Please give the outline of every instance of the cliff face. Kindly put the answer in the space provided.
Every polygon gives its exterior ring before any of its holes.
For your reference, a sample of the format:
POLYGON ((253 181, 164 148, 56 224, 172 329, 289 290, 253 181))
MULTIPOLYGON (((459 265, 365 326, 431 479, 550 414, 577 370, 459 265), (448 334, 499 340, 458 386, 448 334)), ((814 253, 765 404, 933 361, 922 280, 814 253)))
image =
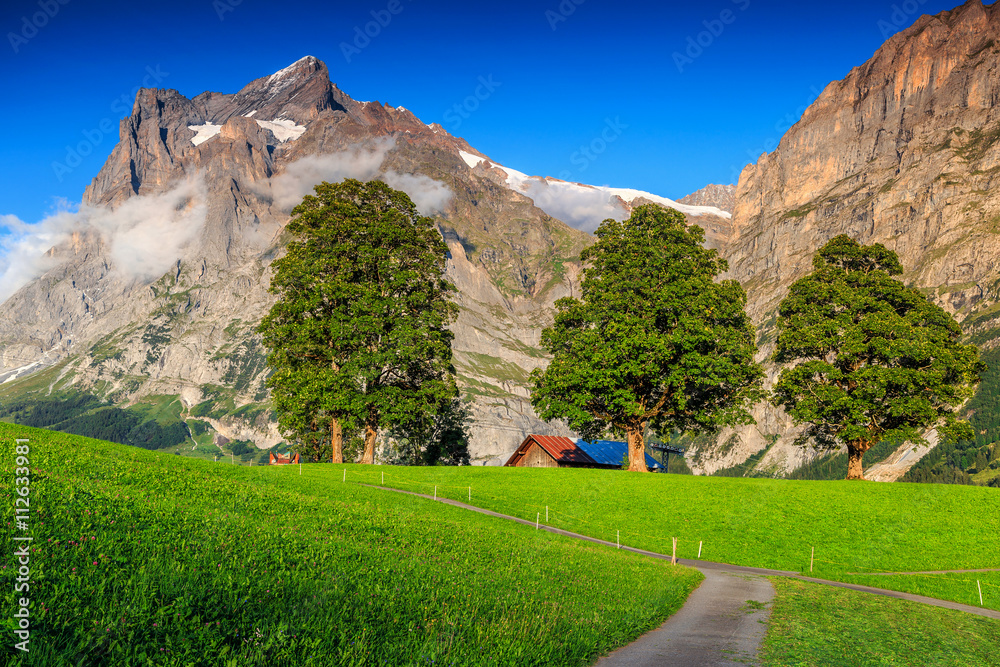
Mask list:
MULTIPOLYGON (((731 274, 748 290, 749 311, 760 330, 763 357, 771 353, 776 309, 791 282, 810 271, 813 253, 831 237, 845 233, 866 244, 878 242, 897 252, 906 270, 903 280, 924 290, 962 322, 981 344, 992 345, 1000 313, 1000 198, 995 187, 1000 183, 1000 79, 1000 8, 973 0, 954 10, 918 19, 913 26, 889 39, 868 62, 852 70, 843 80, 831 83, 780 143, 778 149, 745 168, 738 183, 731 241, 725 248, 731 274)), ((741 461, 779 437, 757 469, 777 471, 797 466, 811 455, 790 445, 793 435, 784 416, 763 407, 758 410, 759 427, 724 434, 719 442, 730 443, 722 457, 705 450, 702 471, 741 461)))

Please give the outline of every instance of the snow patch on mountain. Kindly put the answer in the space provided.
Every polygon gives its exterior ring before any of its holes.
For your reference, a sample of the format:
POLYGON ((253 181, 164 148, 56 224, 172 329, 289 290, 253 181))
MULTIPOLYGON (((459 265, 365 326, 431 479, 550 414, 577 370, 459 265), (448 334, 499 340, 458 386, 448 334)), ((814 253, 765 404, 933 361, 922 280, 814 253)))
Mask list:
POLYGON ((202 125, 188 125, 189 129, 196 132, 196 136, 191 139, 193 145, 198 146, 211 138, 219 134, 222 126, 211 123, 206 123, 202 125))
POLYGON ((590 185, 534 176, 500 165, 480 156, 460 150, 459 155, 470 168, 475 168, 484 162, 507 173, 506 186, 532 199, 536 205, 547 213, 583 231, 593 232, 605 218, 624 220, 630 214, 621 202, 630 203, 641 198, 657 203, 690 216, 712 215, 724 218, 731 218, 731 214, 715 207, 684 205, 665 197, 634 189, 590 185))
POLYGON ((294 121, 285 119, 275 119, 270 121, 266 121, 257 119, 256 122, 260 127, 271 130, 277 139, 281 142, 298 139, 305 131, 306 127, 297 125, 294 121))

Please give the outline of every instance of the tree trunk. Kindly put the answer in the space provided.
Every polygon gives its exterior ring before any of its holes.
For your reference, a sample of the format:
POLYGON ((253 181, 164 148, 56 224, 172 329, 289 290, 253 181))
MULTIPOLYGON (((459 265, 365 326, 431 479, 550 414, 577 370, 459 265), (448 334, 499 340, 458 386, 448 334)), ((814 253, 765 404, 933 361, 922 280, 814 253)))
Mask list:
POLYGON ((330 427, 332 451, 332 463, 338 464, 343 462, 343 432, 338 420, 332 419, 330 423, 330 427))
POLYGON ((644 428, 644 424, 627 429, 627 440, 629 463, 628 470, 636 472, 649 472, 645 461, 645 452, 643 434, 644 428))
POLYGON ((848 473, 846 479, 851 480, 863 480, 863 471, 862 458, 865 452, 872 446, 869 442, 859 441, 847 442, 848 454, 848 473))
POLYGON ((374 464, 375 445, 377 434, 376 428, 370 424, 366 424, 365 428, 364 449, 363 455, 361 461, 362 464, 374 464))

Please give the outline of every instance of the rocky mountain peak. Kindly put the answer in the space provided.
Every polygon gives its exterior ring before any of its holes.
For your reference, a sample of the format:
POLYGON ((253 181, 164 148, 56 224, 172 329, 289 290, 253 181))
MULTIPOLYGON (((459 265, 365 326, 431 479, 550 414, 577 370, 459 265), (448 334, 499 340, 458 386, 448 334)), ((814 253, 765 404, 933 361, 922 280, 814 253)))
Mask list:
POLYGON ((709 185, 676 201, 681 204, 697 206, 706 206, 715 207, 731 214, 735 207, 735 202, 736 186, 731 184, 726 185, 714 184, 709 185))
POLYGON ((295 121, 303 126, 327 110, 347 110, 334 99, 333 88, 326 65, 310 55, 271 75, 254 80, 210 112, 211 119, 217 123, 233 115, 250 116, 262 120, 281 118, 295 121))

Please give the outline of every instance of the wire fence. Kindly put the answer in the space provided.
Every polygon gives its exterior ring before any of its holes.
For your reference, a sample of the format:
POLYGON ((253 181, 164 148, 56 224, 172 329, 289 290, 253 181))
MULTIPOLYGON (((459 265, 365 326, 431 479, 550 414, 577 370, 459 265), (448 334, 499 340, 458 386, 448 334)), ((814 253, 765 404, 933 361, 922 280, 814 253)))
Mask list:
MULTIPOLYGON (((386 487, 413 492, 435 499, 447 499, 466 503, 476 507, 506 514, 537 525, 574 532, 623 546, 653 551, 645 548, 649 543, 663 545, 662 555, 673 554, 680 559, 701 559, 709 542, 704 537, 685 535, 674 538, 648 532, 624 531, 616 528, 613 535, 607 524, 594 522, 554 507, 541 504, 524 505, 507 498, 490 494, 472 485, 455 485, 408 479, 380 470, 359 470, 344 467, 341 478, 343 482, 386 487)), ((975 593, 984 607, 984 600, 1000 600, 1000 585, 986 580, 961 578, 961 575, 973 575, 975 570, 1000 573, 1000 568, 969 568, 965 571, 941 572, 888 572, 883 569, 863 570, 858 565, 817 557, 815 546, 810 553, 804 554, 801 563, 809 562, 809 570, 797 566, 786 568, 806 575, 813 574, 817 563, 833 567, 823 569, 822 574, 844 577, 911 577, 944 582, 953 587, 957 583, 975 583, 975 593)))

